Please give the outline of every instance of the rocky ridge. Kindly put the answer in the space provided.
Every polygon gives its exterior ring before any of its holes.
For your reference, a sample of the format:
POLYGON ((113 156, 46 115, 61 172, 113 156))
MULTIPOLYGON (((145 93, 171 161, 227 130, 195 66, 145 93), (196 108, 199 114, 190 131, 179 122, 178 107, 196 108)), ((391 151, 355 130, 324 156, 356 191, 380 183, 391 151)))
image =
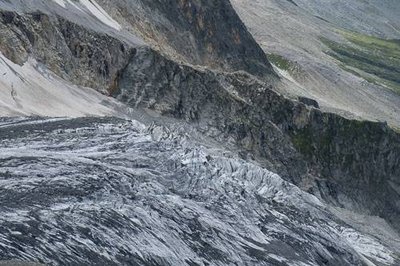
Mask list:
POLYGON ((400 149, 400 135, 385 123, 351 120, 333 114, 324 113, 315 108, 306 106, 302 103, 289 100, 274 91, 271 84, 267 84, 244 73, 220 74, 205 70, 198 70, 185 66, 180 66, 159 56, 146 54, 142 57, 141 51, 131 62, 122 74, 118 90, 113 92, 113 96, 133 107, 141 107, 153 110, 163 115, 172 116, 193 123, 205 133, 218 138, 231 138, 247 152, 267 160, 266 167, 275 171, 292 182, 321 195, 325 199, 336 204, 356 210, 364 209, 367 213, 377 214, 390 220, 398 227, 398 211, 394 211, 399 202, 398 185, 400 149), (151 75, 154 79, 147 79, 151 75))
MULTIPOLYGON (((88 86, 113 97, 133 108, 149 113, 157 123, 166 124, 173 118, 190 124, 195 131, 221 143, 229 143, 238 149, 241 162, 254 160, 263 167, 277 173, 284 179, 317 196, 322 200, 334 206, 384 218, 399 230, 399 178, 400 138, 397 132, 384 123, 348 119, 287 98, 279 93, 279 81, 262 51, 237 16, 228 1, 213 3, 206 1, 182 1, 166 4, 161 1, 97 1, 117 19, 121 15, 117 27, 112 23, 102 25, 82 3, 77 10, 71 1, 51 2, 36 0, 37 10, 30 3, 1 1, 1 36, 3 40, 0 49, 7 58, 18 64, 25 64, 29 57, 33 57, 46 68, 67 80, 81 86, 88 86), (71 22, 71 18, 84 9, 86 13, 81 20, 71 22), (209 14, 215 10, 222 12, 215 16, 209 14), (185 33, 177 39, 171 38, 179 33, 185 33), (213 47, 205 51, 198 47, 213 47), (148 10, 157 10, 154 16, 148 10), (185 50, 183 44, 192 44, 185 50), (220 22, 228 19, 227 25, 220 22)), ((346 262, 336 257, 330 263, 363 263, 357 257, 348 259, 346 254, 346 262)), ((161 257, 155 261, 148 260, 149 265, 165 263, 165 258, 161 257)), ((394 252, 393 258, 381 263, 389 265, 399 256, 394 252)), ((314 253, 313 263, 320 263, 314 253)), ((36 251, 26 258, 35 258, 36 251)), ((48 259, 54 263, 59 263, 56 258, 48 259)), ((7 143, 10 136, 3 136, 7 143)), ((385 244, 386 239, 379 239, 385 244)))

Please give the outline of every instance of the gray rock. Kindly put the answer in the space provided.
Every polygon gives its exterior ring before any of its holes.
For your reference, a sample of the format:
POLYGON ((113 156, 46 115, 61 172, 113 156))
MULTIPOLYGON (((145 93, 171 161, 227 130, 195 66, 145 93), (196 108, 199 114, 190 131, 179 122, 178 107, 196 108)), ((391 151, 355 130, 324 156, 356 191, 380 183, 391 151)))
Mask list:
POLYGON ((302 103, 306 104, 307 106, 311 106, 317 108, 319 108, 319 105, 317 101, 310 98, 304 97, 298 97, 298 100, 302 103))
POLYGON ((190 64, 207 66, 216 69, 230 71, 243 70, 261 77, 275 76, 274 72, 264 53, 248 31, 228 0, 213 1, 205 0, 185 0, 181 1, 169 0, 151 0, 117 1, 100 0, 99 2, 118 17, 132 27, 148 42, 164 54, 190 64))
POLYGON ((0 51, 13 62, 23 64, 31 55, 47 69, 76 84, 90 87, 112 96, 141 113, 156 114, 160 124, 148 127, 113 118, 49 119, 0 119, 2 201, 0 234, 7 244, 0 246, 0 251, 10 258, 37 258, 53 264, 62 264, 70 258, 72 264, 106 265, 123 264, 142 265, 225 264, 256 265, 310 263, 316 265, 364 265, 366 257, 379 264, 398 264, 398 237, 384 226, 384 235, 374 233, 370 224, 360 232, 327 210, 329 205, 384 218, 400 231, 400 135, 385 124, 367 121, 351 120, 307 106, 319 107, 317 103, 308 99, 293 101, 277 93, 279 82, 265 56, 239 19, 228 1, 187 0, 183 1, 98 1, 129 30, 118 32, 85 13, 81 14, 75 9, 64 9, 52 1, 10 1, 0 0, 0 51), (148 43, 138 42, 129 31, 135 31, 148 43))
POLYGON ((140 107, 153 110, 163 115, 176 117, 195 124, 206 134, 213 136, 221 141, 233 138, 236 144, 249 151, 265 163, 265 166, 298 185, 313 183, 313 188, 309 187, 315 194, 336 205, 384 217, 400 230, 399 211, 400 197, 396 188, 399 181, 400 135, 382 123, 346 119, 336 114, 324 113, 317 109, 309 109, 304 105, 279 95, 271 89, 271 85, 259 81, 244 73, 227 74, 217 74, 211 71, 199 70, 170 61, 148 49, 140 49, 121 74, 118 88, 113 95, 118 99, 134 107, 140 107), (217 128, 218 134, 212 130, 217 128))
POLYGON ((0 266, 44 266, 44 264, 37 263, 33 262, 25 262, 16 260, 12 260, 10 261, 0 261, 0 266))
POLYGON ((0 11, 0 26, 2 42, 1 41, 0 49, 4 55, 14 62, 22 65, 27 60, 28 56, 31 56, 64 79, 72 81, 76 84, 84 86, 91 87, 104 92, 112 86, 119 70, 124 67, 125 63, 133 51, 133 44, 129 44, 112 37, 98 33, 59 17, 52 16, 39 12, 22 15, 12 11, 0 11))

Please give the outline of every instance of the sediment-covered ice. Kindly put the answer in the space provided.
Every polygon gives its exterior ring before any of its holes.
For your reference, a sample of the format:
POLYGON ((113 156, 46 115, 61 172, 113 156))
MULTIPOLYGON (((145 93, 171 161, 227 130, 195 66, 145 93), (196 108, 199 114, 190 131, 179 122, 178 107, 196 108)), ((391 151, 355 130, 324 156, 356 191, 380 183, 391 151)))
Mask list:
POLYGON ((135 121, 127 121, 114 118, 47 119, 21 118, 2 118, 0 124, 0 259, 19 259, 44 262, 53 265, 291 265, 321 265, 326 262, 335 265, 361 265, 366 262, 378 265, 393 265, 399 261, 394 249, 376 238, 349 226, 328 210, 324 203, 254 162, 242 160, 236 153, 223 147, 201 143, 172 125, 168 128, 154 125, 147 126, 135 121))

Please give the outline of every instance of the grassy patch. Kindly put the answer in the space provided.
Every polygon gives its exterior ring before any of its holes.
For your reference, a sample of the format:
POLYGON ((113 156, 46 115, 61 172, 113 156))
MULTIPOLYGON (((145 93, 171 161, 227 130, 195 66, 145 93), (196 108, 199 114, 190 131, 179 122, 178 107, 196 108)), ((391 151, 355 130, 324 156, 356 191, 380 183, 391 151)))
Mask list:
POLYGON ((272 54, 267 54, 267 57, 271 63, 272 63, 279 68, 284 70, 286 71, 290 71, 295 68, 296 65, 295 64, 284 57, 280 55, 270 53, 272 54))
POLYGON ((339 66, 344 70, 364 79, 365 80, 370 83, 386 87, 396 92, 400 93, 400 83, 396 82, 388 81, 390 80, 383 79, 377 76, 366 72, 360 69, 349 66, 342 63, 339 66))
POLYGON ((331 49, 327 53, 341 62, 344 69, 364 78, 369 82, 383 85, 390 88, 400 94, 400 40, 387 40, 352 32, 344 31, 338 32, 350 42, 349 44, 335 42, 325 38, 320 40, 331 49))
POLYGON ((296 133, 292 135, 292 141, 297 150, 303 154, 307 156, 311 156, 312 155, 314 151, 313 146, 313 138, 312 133, 309 128, 305 128, 299 132, 296 132, 296 133))

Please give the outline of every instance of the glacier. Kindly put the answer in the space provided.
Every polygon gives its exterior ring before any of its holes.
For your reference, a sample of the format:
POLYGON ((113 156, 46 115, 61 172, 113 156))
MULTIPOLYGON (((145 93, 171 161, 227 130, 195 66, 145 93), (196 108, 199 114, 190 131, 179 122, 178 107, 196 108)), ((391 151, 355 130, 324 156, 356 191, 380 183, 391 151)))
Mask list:
POLYGON ((394 265, 400 262, 396 250, 400 245, 398 236, 392 235, 392 239, 378 239, 385 234, 375 234, 349 224, 341 210, 330 207, 314 196, 285 181, 278 175, 262 167, 255 161, 242 159, 238 151, 199 134, 178 122, 165 124, 108 117, 98 118, 16 118, 0 118, 0 257, 7 260, 16 259, 41 262, 51 265, 323 265, 394 265))
POLYGON ((0 0, 0 266, 85 265, 334 265, 400 265, 399 207, 400 143, 398 110, 400 99, 395 93, 345 71, 326 53, 320 37, 341 41, 335 27, 349 25, 365 33, 382 31, 388 39, 399 35, 392 29, 398 21, 394 0, 370 1, 377 8, 364 23, 356 23, 367 11, 366 1, 354 3, 338 0, 325 1, 329 8, 319 8, 318 1, 183 0, 179 1, 127 0, 0 0), (348 21, 335 21, 335 3, 354 8, 348 21), (286 69, 271 60, 275 54, 295 67, 286 69), (385 20, 374 21, 377 16, 385 20))

